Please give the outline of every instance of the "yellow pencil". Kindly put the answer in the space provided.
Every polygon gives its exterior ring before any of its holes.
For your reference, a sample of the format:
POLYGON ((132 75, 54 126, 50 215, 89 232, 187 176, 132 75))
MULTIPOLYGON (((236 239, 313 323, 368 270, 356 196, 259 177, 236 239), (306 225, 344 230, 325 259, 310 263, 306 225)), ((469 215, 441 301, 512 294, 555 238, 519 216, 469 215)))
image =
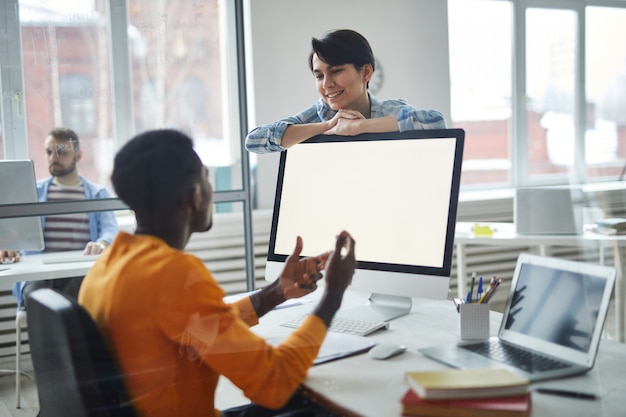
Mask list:
POLYGON ((481 297, 478 302, 479 304, 483 302, 485 300, 489 293, 492 287, 490 285, 481 297))

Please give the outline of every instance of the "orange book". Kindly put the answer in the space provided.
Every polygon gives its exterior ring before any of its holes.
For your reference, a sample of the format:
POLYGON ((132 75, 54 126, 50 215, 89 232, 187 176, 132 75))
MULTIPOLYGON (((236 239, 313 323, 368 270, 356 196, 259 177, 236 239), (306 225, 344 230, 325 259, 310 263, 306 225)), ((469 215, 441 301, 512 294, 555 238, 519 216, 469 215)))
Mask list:
POLYGON ((523 395, 505 397, 444 400, 428 400, 421 398, 412 390, 409 388, 402 398, 402 416, 434 417, 526 417, 530 415, 531 405, 531 394, 527 393, 523 395))

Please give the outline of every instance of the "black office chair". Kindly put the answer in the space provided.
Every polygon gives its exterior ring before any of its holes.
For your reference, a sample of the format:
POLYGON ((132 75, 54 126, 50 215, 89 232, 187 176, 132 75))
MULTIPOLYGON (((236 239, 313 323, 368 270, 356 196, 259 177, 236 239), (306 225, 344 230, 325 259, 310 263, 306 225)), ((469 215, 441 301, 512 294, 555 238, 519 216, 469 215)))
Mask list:
POLYGON ((38 393, 41 417, 135 417, 136 413, 129 402, 122 378, 115 362, 111 356, 98 329, 90 316, 84 308, 60 293, 50 289, 39 289, 29 295, 27 321, 31 353, 38 393))
MULTIPOLYGON (((40 410, 40 417, 136 417, 136 413, 130 404, 121 375, 103 340, 99 331, 91 317, 84 308, 71 299, 54 290, 46 288, 37 290, 29 294, 27 321, 31 354, 38 391, 40 410)), ((307 410, 295 410, 275 415, 273 417, 315 417, 317 413, 307 410)))

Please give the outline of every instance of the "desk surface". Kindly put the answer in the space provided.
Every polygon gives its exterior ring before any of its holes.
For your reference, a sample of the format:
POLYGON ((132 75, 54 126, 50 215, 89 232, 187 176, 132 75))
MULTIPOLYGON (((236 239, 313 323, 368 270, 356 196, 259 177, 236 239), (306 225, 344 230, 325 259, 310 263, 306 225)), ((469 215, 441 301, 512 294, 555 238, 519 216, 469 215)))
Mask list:
MULTIPOLYGON (((446 369, 446 366, 423 356, 417 349, 427 346, 458 342, 458 314, 450 300, 414 300, 412 312, 408 315, 391 321, 390 329, 377 332, 369 336, 377 341, 400 343, 408 347, 407 353, 384 361, 374 360, 363 354, 319 365, 311 368, 304 387, 321 402, 334 407, 348 416, 377 417, 401 416, 400 399, 407 387, 404 377, 405 371, 446 369)), ((598 394, 601 399, 594 401, 578 400, 533 393, 532 416, 581 416, 615 417, 624 415, 623 400, 626 396, 626 386, 623 382, 623 376, 626 371, 626 350, 623 345, 608 341, 602 341, 595 368, 585 375, 533 384, 533 388, 539 386, 568 388, 598 394)), ((301 312, 311 310, 313 303, 300 306, 271 311, 254 330, 263 335, 276 332, 280 322, 301 312)), ((344 307, 364 303, 368 295, 361 293, 349 293, 344 300, 344 307)), ((491 335, 497 333, 501 314, 491 311, 491 335)))
POLYGON ((90 258, 83 262, 43 263, 47 259, 61 256, 65 257, 72 255, 80 256, 82 251, 50 253, 24 256, 23 255, 18 263, 0 265, 0 282, 5 283, 13 283, 19 281, 30 281, 71 277, 85 275, 93 264, 94 260, 90 258))
POLYGON ((493 232, 493 236, 487 236, 475 235, 472 230, 476 223, 466 222, 457 222, 455 230, 455 241, 463 243, 488 244, 500 245, 508 243, 521 246, 526 245, 532 246, 537 245, 564 246, 607 245, 607 246, 616 244, 620 246, 626 246, 626 235, 606 235, 601 233, 593 232, 590 225, 586 226, 583 233, 577 235, 555 234, 520 234, 516 232, 514 223, 485 223, 492 227, 493 232))
POLYGON ((626 338, 626 260, 623 255, 626 248, 626 235, 607 235, 591 231, 592 225, 586 225, 583 233, 579 235, 528 235, 516 233, 514 223, 488 223, 493 229, 493 236, 477 236, 471 231, 475 223, 458 222, 455 231, 456 256, 457 262, 457 296, 462 297, 466 294, 466 283, 469 275, 467 270, 465 248, 470 245, 517 246, 525 246, 538 247, 541 255, 550 255, 549 247, 554 246, 591 247, 599 249, 600 263, 604 263, 604 249, 611 249, 613 253, 614 263, 617 270, 617 278, 615 286, 615 323, 617 340, 624 342, 626 338))
MULTIPOLYGON (((409 348, 405 354, 383 361, 376 361, 363 354, 315 366, 310 371, 304 386, 320 401, 331 405, 348 416, 375 417, 385 417, 400 416, 400 399, 407 387, 404 377, 405 372, 411 370, 446 369, 446 366, 425 357, 417 349, 428 346, 456 342, 458 333, 458 314, 450 300, 414 300, 412 312, 406 316, 393 320, 389 330, 380 331, 368 337, 380 342, 391 342, 404 344, 409 348)), ((586 375, 536 384, 532 386, 562 387, 599 394, 600 399, 595 401, 569 399, 533 393, 532 417, 557 415, 611 417, 624 416, 623 400, 626 396, 626 386, 623 382, 623 376, 626 372, 626 351, 624 345, 608 341, 602 341, 595 367, 586 375)), ((59 264, 44 264, 42 260, 55 254, 24 256, 21 261, 0 272, 0 282, 12 282, 26 280, 52 279, 85 274, 93 264, 93 260, 59 264)), ((272 311, 261 320, 255 331, 263 335, 287 334, 291 330, 277 325, 299 313, 312 310, 313 302, 301 305, 272 311)), ((344 299, 343 308, 364 304, 368 294, 349 292, 344 299)), ((491 312, 491 334, 496 334, 501 317, 499 313, 491 312)), ((218 399, 224 388, 222 384, 218 389, 218 399)))

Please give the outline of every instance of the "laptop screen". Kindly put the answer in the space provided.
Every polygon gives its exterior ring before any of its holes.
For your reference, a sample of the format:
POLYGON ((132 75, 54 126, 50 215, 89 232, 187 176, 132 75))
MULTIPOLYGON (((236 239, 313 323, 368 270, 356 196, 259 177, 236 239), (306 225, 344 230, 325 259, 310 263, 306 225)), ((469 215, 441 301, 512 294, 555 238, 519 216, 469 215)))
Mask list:
POLYGON ((602 306, 604 293, 609 282, 606 277, 593 275, 583 272, 559 269, 524 262, 520 268, 505 324, 505 329, 583 352, 588 352, 591 346, 596 326, 602 326, 602 320, 598 320, 598 315, 602 306))
MULTIPOLYGON (((0 184, 0 205, 5 205, 23 203, 33 203, 38 201, 34 167, 32 160, 0 160, 0 176, 3 180, 0 184)), ((44 246, 43 232, 40 217, 28 217, 0 219, 0 241, 3 249, 16 250, 42 250, 44 246)))

